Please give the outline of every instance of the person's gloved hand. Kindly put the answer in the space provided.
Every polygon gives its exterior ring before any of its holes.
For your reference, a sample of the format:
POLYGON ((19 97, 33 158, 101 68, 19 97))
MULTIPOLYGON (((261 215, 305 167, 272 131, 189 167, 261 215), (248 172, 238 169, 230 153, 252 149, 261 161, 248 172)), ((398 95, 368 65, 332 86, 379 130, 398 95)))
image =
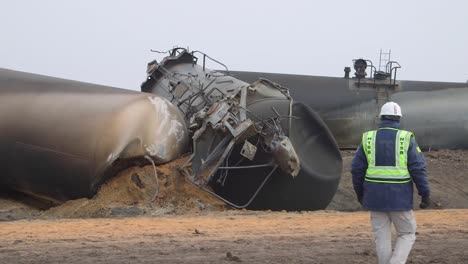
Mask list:
POLYGON ((425 209, 429 207, 431 202, 430 197, 428 194, 427 196, 423 196, 421 199, 420 207, 421 209, 425 209))

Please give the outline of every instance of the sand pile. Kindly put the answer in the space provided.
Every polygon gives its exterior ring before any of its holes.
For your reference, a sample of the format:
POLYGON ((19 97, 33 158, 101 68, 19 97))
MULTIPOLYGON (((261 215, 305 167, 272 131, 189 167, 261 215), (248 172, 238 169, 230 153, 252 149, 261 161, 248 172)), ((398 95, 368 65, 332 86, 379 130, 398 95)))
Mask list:
POLYGON ((63 218, 102 217, 145 215, 150 215, 155 216, 169 214, 177 214, 196 213, 224 210, 224 203, 189 183, 178 171, 177 168, 184 164, 188 157, 183 157, 172 162, 162 165, 156 167, 157 175, 156 181, 153 165, 142 167, 132 167, 123 171, 103 185, 94 198, 90 199, 83 198, 69 201, 59 206, 54 207, 41 213, 41 217, 48 218, 52 217, 63 218))

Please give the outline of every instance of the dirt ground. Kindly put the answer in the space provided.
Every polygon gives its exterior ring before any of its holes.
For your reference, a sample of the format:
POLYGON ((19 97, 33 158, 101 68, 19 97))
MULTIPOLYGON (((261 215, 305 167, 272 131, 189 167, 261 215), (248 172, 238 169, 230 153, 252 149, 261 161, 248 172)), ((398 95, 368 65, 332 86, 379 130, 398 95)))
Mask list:
MULTIPOLYGON (((227 211, 198 216, 194 215, 154 217, 136 217, 116 219, 87 219, 25 220, 0 223, 0 263, 193 263, 230 263, 234 262, 255 263, 376 263, 369 223, 369 215, 365 212, 346 212, 324 211, 300 213, 235 211, 227 211)), ((432 211, 418 211, 416 215, 418 226, 417 240, 407 263, 468 263, 468 210, 434 210, 432 211)))
MULTIPOLYGON (((190 184, 177 173, 176 167, 184 163, 185 158, 157 167, 157 179, 152 166, 129 168, 106 183, 92 199, 77 199, 44 211, 18 201, 15 196, 0 197, 0 263, 206 263, 224 263, 233 262, 256 263, 376 263, 368 212, 364 212, 356 201, 349 172, 354 151, 343 151, 343 176, 336 194, 326 211, 308 212, 267 212, 229 210, 223 203, 190 184)), ((468 263, 468 165, 468 151, 458 150, 442 150, 425 152, 433 202, 431 210, 417 210, 418 233, 416 242, 408 263, 468 263)), ((420 198, 415 194, 416 209, 420 198)))

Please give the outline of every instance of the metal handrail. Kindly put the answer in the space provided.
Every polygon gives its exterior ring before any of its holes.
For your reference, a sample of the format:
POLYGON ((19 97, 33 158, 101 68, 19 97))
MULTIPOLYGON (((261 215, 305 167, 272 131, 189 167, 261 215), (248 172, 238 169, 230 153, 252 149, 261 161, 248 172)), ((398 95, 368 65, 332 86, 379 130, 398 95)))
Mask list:
POLYGON ((194 56, 195 53, 199 53, 203 55, 203 71, 205 71, 206 59, 207 58, 208 58, 213 61, 224 67, 228 73, 228 75, 230 71, 229 70, 227 66, 219 61, 200 51, 193 51, 191 54, 194 56))
POLYGON ((394 61, 389 61, 386 66, 387 70, 390 69, 389 74, 390 72, 390 85, 392 85, 392 73, 394 74, 393 79, 393 85, 395 88, 396 84, 396 77, 397 69, 401 68, 401 66, 398 62, 394 61), (395 64, 398 66, 393 66, 393 64, 395 64))

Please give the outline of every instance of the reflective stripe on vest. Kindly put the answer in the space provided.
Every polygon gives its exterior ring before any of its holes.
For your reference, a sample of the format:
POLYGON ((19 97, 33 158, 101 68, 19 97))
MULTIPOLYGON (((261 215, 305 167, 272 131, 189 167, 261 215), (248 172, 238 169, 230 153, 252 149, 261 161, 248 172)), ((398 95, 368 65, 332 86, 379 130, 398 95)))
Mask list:
POLYGON ((407 167, 407 152, 409 148, 410 140, 413 135, 411 132, 392 128, 382 128, 385 129, 390 129, 397 130, 395 144, 395 166, 375 166, 376 156, 376 143, 375 145, 377 130, 365 132, 362 138, 362 146, 368 162, 368 167, 366 173, 365 180, 370 182, 385 183, 406 183, 412 181, 407 167))

